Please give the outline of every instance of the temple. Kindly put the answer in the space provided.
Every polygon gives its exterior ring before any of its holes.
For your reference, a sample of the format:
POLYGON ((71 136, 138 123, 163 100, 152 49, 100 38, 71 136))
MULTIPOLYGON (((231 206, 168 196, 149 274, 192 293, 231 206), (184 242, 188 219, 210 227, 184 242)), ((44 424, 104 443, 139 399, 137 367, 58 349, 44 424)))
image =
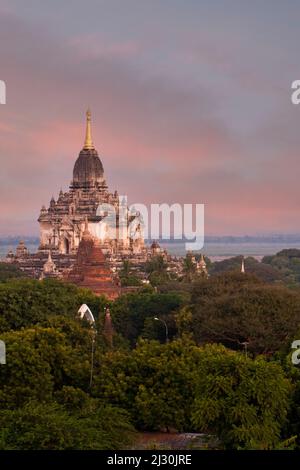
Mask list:
MULTIPOLYGON (((129 261, 134 276, 139 282, 138 286, 149 282, 149 274, 146 269, 147 261, 154 257, 162 257, 167 266, 167 275, 171 278, 184 275, 182 258, 171 257, 155 240, 149 247, 145 247, 142 221, 139 213, 128 208, 125 196, 120 197, 116 191, 110 192, 104 176, 103 164, 93 143, 91 124, 91 113, 89 109, 86 114, 86 128, 84 144, 74 165, 72 179, 68 191, 61 191, 56 201, 53 196, 48 207, 42 206, 38 220, 40 228, 40 243, 37 253, 30 254, 23 241, 20 242, 15 255, 11 250, 5 260, 10 263, 15 263, 29 276, 37 279, 58 278, 91 290, 98 295, 104 294, 112 300, 124 292, 137 289, 137 286, 120 287, 119 273, 124 268, 124 261, 129 261)), ((203 254, 198 261, 191 254, 196 274, 208 276, 203 254)))
POLYGON ((88 220, 88 229, 92 236, 99 241, 104 253, 115 254, 121 253, 126 254, 135 254, 142 253, 145 249, 143 235, 138 213, 130 211, 124 204, 123 198, 119 197, 117 191, 110 193, 105 179, 103 165, 93 144, 91 126, 91 113, 89 109, 86 114, 86 133, 84 145, 74 165, 72 180, 68 192, 61 191, 56 201, 53 196, 48 207, 42 206, 38 220, 40 227, 40 246, 38 250, 61 254, 76 254, 85 229, 85 221, 88 220), (122 222, 120 215, 122 210, 122 222))

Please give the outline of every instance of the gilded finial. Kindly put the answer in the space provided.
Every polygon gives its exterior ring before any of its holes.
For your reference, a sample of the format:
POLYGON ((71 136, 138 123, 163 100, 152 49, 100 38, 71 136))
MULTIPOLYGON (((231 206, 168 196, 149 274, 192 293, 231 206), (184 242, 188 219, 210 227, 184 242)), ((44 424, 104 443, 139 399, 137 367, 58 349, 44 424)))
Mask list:
POLYGON ((86 113, 86 134, 84 146, 84 149, 94 149, 94 146, 92 141, 91 130, 91 112, 89 108, 86 113))

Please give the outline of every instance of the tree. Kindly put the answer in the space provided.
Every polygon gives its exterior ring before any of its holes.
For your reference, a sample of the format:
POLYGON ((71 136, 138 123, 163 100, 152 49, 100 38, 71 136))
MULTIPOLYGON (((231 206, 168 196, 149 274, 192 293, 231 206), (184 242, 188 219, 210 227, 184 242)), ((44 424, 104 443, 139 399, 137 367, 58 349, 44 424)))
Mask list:
POLYGON ((71 411, 55 402, 51 403, 29 402, 23 407, 16 410, 0 410, 0 450, 105 450, 124 449, 132 441, 134 434, 134 429, 131 425, 127 414, 122 410, 107 405, 105 406, 96 400, 88 399, 82 408, 71 411))
POLYGON ((61 330, 52 327, 45 328, 41 327, 6 333, 0 336, 6 343, 7 364, 1 368, 0 383, 0 401, 3 406, 10 408, 21 407, 29 400, 47 401, 51 400, 55 391, 59 390, 65 385, 70 385, 87 390, 89 382, 90 364, 90 329, 76 326, 67 334, 61 330))
POLYGON ((75 318, 79 308, 82 303, 87 303, 90 307, 97 318, 99 311, 104 309, 108 302, 104 297, 98 297, 88 290, 84 289, 80 289, 73 285, 62 282, 54 279, 42 281, 32 280, 14 280, 0 284, 0 333, 12 329, 18 329, 34 325, 54 315, 75 318))
POLYGON ((107 353, 102 359, 99 371, 95 380, 95 394, 104 398, 113 404, 129 410, 133 420, 139 428, 151 430, 189 429, 190 423, 190 408, 193 401, 194 387, 194 375, 195 369, 192 351, 195 346, 190 339, 176 341, 162 345, 158 342, 141 340, 135 349, 126 353, 117 351, 113 353, 107 353))
POLYGON ((167 265, 162 255, 157 255, 148 260, 145 266, 145 270, 147 273, 151 273, 155 272, 159 273, 163 273, 166 271, 167 265))
POLYGON ((111 312, 114 329, 128 339, 133 346, 134 346, 138 338, 144 331, 146 319, 152 319, 157 316, 167 317, 176 311, 184 304, 185 300, 182 295, 175 293, 158 293, 146 291, 144 292, 132 293, 120 296, 111 306, 111 312))
POLYGON ((255 354, 265 353, 272 354, 285 345, 286 341, 294 336, 300 322, 300 294, 285 287, 269 285, 262 283, 250 275, 236 274, 221 275, 198 283, 194 286, 192 297, 193 306, 192 311, 193 315, 192 328, 197 343, 212 342, 219 342, 233 349, 243 349, 243 343, 247 342, 249 351, 255 354))
POLYGON ((27 277, 25 273, 19 268, 18 264, 14 263, 8 263, 0 262, 0 282, 4 282, 8 281, 12 279, 21 278, 25 278, 27 277))
POLYGON ((223 346, 207 345, 199 351, 199 363, 196 384, 196 397, 192 409, 192 422, 196 430, 202 432, 215 432, 227 448, 234 449, 244 448, 249 449, 270 449, 275 447, 279 444, 282 427, 285 423, 289 406, 289 398, 292 388, 282 369, 278 364, 267 362, 261 357, 254 360, 247 358, 242 354, 227 350, 223 346))
POLYGON ((133 274, 131 265, 129 261, 130 260, 124 260, 123 263, 122 269, 120 270, 119 275, 121 281, 121 285, 124 287, 129 286, 140 286, 141 284, 140 278, 139 280, 138 277, 133 274))
MULTIPOLYGON (((274 266, 272 266, 263 261, 259 262, 259 261, 252 257, 247 257, 245 260, 246 272, 255 276, 262 281, 271 283, 275 282, 279 282, 283 281, 283 276, 281 272, 274 266)), ((223 260, 215 262, 210 265, 209 271, 212 276, 219 274, 228 273, 232 272, 239 273, 241 272, 241 267, 243 256, 237 256, 223 260)))
POLYGON ((129 411, 135 424, 138 428, 150 430, 175 429, 185 431, 199 431, 217 435, 226 448, 274 448, 280 443, 282 429, 285 423, 290 402, 291 384, 279 364, 268 362, 261 357, 254 360, 241 353, 234 352, 219 345, 208 345, 199 348, 185 335, 182 339, 163 345, 153 341, 140 341, 136 349, 131 351, 107 353, 102 359, 95 383, 95 394, 113 404, 129 411))
POLYGON ((285 249, 272 256, 265 256, 262 260, 263 263, 269 266, 273 269, 277 270, 286 284, 293 287, 299 286, 300 280, 300 249, 285 249))
POLYGON ((164 259, 162 255, 157 255, 152 258, 146 262, 145 268, 145 272, 149 274, 148 278, 152 286, 158 286, 161 284, 168 282, 170 279, 167 269, 167 264, 164 259))
POLYGON ((191 309, 192 308, 188 305, 180 309, 175 315, 175 319, 177 328, 179 335, 188 334, 192 333, 193 327, 193 315, 191 309))
MULTIPOLYGON (((292 363, 292 355, 296 350, 291 348, 292 342, 288 341, 284 350, 276 354, 276 360, 281 363, 284 369, 287 376, 291 382, 293 386, 291 394, 291 406, 288 415, 288 419, 284 430, 285 432, 285 437, 289 438, 291 437, 295 439, 295 446, 296 450, 300 450, 300 365, 292 363)), ((300 332, 298 328, 298 331, 293 339, 293 340, 300 339, 300 332)))

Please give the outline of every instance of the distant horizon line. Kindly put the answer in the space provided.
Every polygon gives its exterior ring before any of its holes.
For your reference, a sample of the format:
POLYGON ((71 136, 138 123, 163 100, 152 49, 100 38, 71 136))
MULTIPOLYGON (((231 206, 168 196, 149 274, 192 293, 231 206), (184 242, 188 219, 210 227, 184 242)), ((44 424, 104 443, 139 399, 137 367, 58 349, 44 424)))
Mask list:
MULTIPOLYGON (((259 241, 288 242, 286 241, 296 242, 300 242, 300 232, 298 233, 275 233, 271 234, 241 235, 208 235, 204 236, 205 242, 210 242, 210 243, 219 241, 238 242, 248 241, 250 242, 259 241)), ((0 235, 0 242, 5 243, 18 242, 16 241, 22 240, 35 243, 39 241, 39 235, 0 235)), ((145 242, 150 242, 154 240, 158 241, 163 244, 168 243, 173 244, 177 243, 180 244, 190 240, 182 238, 183 239, 166 238, 160 237, 155 239, 151 238, 145 238, 145 242)))

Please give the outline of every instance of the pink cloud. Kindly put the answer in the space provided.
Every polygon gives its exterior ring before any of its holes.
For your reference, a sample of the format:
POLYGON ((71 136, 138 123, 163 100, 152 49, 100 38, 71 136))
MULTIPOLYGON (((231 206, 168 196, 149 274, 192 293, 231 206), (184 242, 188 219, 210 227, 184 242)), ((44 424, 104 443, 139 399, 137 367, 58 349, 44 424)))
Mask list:
MULTIPOLYGON (((23 224, 28 230, 30 220, 35 228, 40 205, 48 203, 52 195, 57 196, 60 187, 67 188, 72 176, 73 165, 83 144, 85 109, 89 104, 92 109, 94 142, 102 159, 110 188, 128 195, 131 202, 198 202, 206 204, 207 231, 211 233, 248 233, 268 230, 287 231, 299 230, 297 201, 300 195, 297 175, 299 138, 295 138, 296 124, 292 124, 288 110, 282 121, 274 116, 264 128, 256 122, 253 134, 240 135, 232 130, 233 126, 218 115, 219 103, 214 90, 200 85, 198 89, 167 76, 143 73, 132 65, 131 58, 137 58, 150 47, 151 37, 141 44, 134 40, 112 40, 95 33, 62 39, 39 26, 28 25, 11 14, 0 17, 0 41, 1 63, 9 94, 9 104, 0 108, 0 233, 10 225, 12 232, 23 224)), ((205 44, 195 54, 221 71, 232 71, 232 57, 217 53, 216 48, 205 44)), ((239 75, 240 69, 234 68, 234 74, 239 75)), ((253 81, 253 89, 260 84, 253 81)))

